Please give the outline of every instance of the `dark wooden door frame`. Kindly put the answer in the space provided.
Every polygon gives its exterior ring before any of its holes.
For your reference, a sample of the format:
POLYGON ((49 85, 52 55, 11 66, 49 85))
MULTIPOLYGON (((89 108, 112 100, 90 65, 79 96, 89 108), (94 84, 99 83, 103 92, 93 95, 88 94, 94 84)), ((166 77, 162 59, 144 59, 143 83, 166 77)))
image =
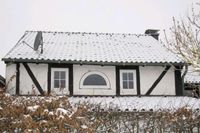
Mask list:
MULTIPOLYGON (((116 66, 116 95, 119 96, 120 96, 120 70, 136 70, 136 75, 137 89, 137 95, 141 95, 140 86, 140 75, 139 66, 116 66)), ((135 95, 134 93, 133 95, 135 95)))
POLYGON ((69 81, 69 88, 70 96, 74 95, 73 94, 73 64, 67 64, 63 63, 61 64, 53 63, 49 63, 48 66, 48 74, 47 75, 48 85, 47 89, 48 87, 48 94, 52 93, 51 92, 51 68, 68 68, 69 70, 69 77, 68 75, 69 81))

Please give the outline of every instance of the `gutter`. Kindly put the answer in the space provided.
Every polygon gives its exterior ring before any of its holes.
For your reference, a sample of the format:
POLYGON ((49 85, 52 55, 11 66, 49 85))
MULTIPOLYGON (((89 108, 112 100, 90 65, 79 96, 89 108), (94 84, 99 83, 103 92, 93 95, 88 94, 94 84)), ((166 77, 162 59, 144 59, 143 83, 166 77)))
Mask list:
POLYGON ((104 66, 111 65, 116 65, 129 66, 136 65, 145 66, 143 67, 148 66, 166 66, 170 64, 176 65, 181 66, 179 65, 183 66, 186 64, 182 62, 172 62, 174 63, 170 62, 171 63, 167 62, 110 62, 104 61, 106 62, 100 61, 87 61, 75 60, 71 61, 73 60, 58 60, 52 59, 54 60, 46 59, 48 60, 40 59, 19 59, 13 58, 15 59, 9 58, 3 58, 2 61, 4 61, 6 63, 12 62, 13 63, 19 62, 20 63, 24 63, 22 62, 29 63, 57 63, 61 64, 64 63, 73 64, 90 65, 100 65, 104 66))

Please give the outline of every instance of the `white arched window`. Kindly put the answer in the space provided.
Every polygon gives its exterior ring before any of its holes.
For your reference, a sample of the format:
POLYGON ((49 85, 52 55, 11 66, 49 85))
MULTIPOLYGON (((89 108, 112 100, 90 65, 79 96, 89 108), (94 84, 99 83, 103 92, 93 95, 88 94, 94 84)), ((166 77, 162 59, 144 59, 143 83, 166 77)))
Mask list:
POLYGON ((91 89, 108 89, 110 88, 110 84, 109 80, 105 74, 97 71, 92 71, 85 73, 81 79, 80 82, 80 88, 82 89, 86 88, 91 89))

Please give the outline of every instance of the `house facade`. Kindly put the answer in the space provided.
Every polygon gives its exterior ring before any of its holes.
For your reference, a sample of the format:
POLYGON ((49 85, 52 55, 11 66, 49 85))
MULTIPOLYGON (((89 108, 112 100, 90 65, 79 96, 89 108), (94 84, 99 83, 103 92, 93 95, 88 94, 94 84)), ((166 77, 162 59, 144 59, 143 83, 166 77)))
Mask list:
POLYGON ((175 55, 167 50, 156 38, 154 33, 143 34, 139 35, 133 34, 103 33, 68 32, 58 32, 36 31, 27 31, 13 48, 8 53, 3 59, 6 64, 6 77, 7 87, 6 91, 14 95, 44 95, 48 93, 59 95, 68 95, 109 96, 160 95, 176 95, 180 96, 183 95, 183 86, 182 82, 181 71, 185 63, 175 55))

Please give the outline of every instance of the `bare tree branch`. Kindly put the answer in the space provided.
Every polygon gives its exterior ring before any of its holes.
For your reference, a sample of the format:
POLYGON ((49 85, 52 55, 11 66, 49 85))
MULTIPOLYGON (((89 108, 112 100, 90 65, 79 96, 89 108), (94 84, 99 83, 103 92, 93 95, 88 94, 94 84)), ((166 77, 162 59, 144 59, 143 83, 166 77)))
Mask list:
POLYGON ((170 29, 170 35, 171 33, 170 40, 166 34, 166 31, 164 31, 166 45, 165 46, 172 52, 179 55, 181 57, 188 63, 192 65, 199 73, 200 71, 200 10, 199 12, 200 6, 200 2, 195 4, 196 7, 192 6, 191 10, 191 14, 185 19, 187 20, 180 19, 182 20, 178 20, 174 18, 173 19, 173 25, 170 29))

